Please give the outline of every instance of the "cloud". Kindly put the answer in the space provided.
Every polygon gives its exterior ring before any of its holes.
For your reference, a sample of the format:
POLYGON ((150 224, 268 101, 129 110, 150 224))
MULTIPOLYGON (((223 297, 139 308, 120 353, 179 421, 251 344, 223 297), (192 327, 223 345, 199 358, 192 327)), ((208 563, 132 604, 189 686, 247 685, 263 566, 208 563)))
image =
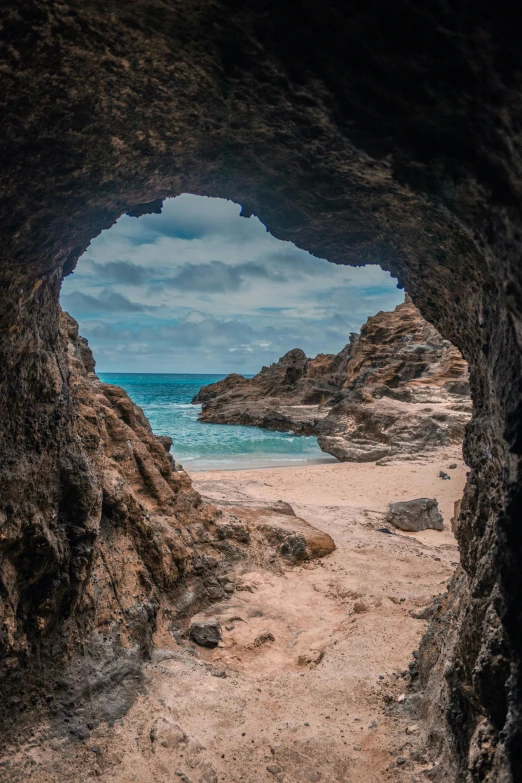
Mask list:
POLYGON ((318 313, 324 315, 349 312, 353 315, 362 315, 365 319, 381 310, 393 309, 403 298, 403 293, 394 286, 378 284, 368 286, 364 280, 362 285, 357 286, 351 285, 342 285, 334 288, 320 289, 311 293, 310 298, 314 303, 318 313))
POLYGON ((62 296, 62 303, 65 309, 73 314, 119 313, 142 312, 150 308, 138 303, 132 302, 125 296, 117 292, 106 290, 102 291, 98 297, 87 294, 80 291, 75 290, 70 293, 62 296))
POLYGON ((93 271, 103 280, 132 285, 139 285, 147 282, 150 278, 150 270, 133 263, 122 261, 115 261, 102 264, 103 263, 92 262, 93 271))
POLYGON ((190 291, 214 293, 219 293, 238 290, 244 282, 240 270, 235 267, 227 265, 220 261, 212 261, 211 263, 203 264, 184 265, 175 276, 165 281, 166 285, 182 291, 190 291))
POLYGON ((164 285, 183 291, 187 291, 207 293, 220 293, 237 291, 249 285, 252 280, 261 279, 282 283, 288 280, 287 276, 277 270, 273 270, 260 264, 252 263, 247 263, 236 265, 228 265, 221 261, 214 260, 209 263, 201 264, 186 264, 181 267, 175 276, 162 281, 164 285))

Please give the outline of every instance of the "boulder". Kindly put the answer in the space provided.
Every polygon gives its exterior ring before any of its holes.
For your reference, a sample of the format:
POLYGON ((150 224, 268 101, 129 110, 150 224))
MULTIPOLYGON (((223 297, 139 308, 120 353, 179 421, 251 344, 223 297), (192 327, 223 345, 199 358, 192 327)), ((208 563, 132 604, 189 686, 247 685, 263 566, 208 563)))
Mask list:
POLYGON ((201 620, 192 622, 189 633, 191 639, 198 645, 209 648, 216 648, 222 638, 221 631, 221 625, 218 619, 212 619, 210 620, 201 620))
POLYGON ((419 498, 411 500, 393 503, 389 504, 388 512, 385 520, 390 524, 399 529, 410 532, 418 532, 427 529, 443 530, 443 518, 438 508, 438 504, 436 500, 431 498, 419 498))

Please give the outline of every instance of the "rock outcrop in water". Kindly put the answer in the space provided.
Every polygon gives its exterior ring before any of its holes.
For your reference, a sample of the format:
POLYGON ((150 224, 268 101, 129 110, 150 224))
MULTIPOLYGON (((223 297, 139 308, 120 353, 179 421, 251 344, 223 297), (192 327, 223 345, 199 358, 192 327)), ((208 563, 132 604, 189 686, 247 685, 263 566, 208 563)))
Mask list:
POLYGON ((300 349, 291 350, 277 362, 250 379, 234 374, 218 382, 202 388, 192 402, 202 404, 201 421, 218 423, 255 425, 271 429, 317 436, 320 448, 343 461, 373 461, 399 455, 403 457, 463 440, 465 426, 471 414, 471 405, 467 365, 457 349, 424 320, 408 297, 392 312, 382 312, 368 319, 358 335, 352 334, 348 345, 338 355, 322 354, 309 360, 300 349))

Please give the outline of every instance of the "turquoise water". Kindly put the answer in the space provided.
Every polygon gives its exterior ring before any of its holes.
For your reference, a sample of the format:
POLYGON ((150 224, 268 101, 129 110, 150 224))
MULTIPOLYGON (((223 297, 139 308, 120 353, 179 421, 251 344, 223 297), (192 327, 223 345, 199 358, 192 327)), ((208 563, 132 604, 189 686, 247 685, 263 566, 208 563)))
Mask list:
POLYGON ((300 437, 287 433, 272 432, 255 427, 199 423, 197 419, 201 406, 191 405, 190 401, 202 386, 220 380, 225 375, 183 374, 134 374, 98 373, 102 381, 120 386, 127 392, 133 401, 143 409, 155 434, 172 436, 174 443, 171 450, 176 460, 189 470, 232 469, 300 465, 312 463, 336 461, 320 450, 315 437, 300 437))

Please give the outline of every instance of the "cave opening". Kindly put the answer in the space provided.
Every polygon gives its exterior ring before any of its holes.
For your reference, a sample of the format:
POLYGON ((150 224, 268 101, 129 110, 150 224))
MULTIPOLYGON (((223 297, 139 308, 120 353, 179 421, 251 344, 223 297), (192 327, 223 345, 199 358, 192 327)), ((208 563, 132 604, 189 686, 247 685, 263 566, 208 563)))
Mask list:
POLYGON ((421 319, 422 328, 412 315, 416 308, 406 309, 393 329, 385 319, 364 336, 368 357, 357 373, 371 376, 362 391, 352 379, 352 396, 357 404, 384 397, 424 406, 425 419, 411 424, 407 407, 393 413, 410 421, 399 428, 387 410, 380 417, 369 415, 362 406, 349 412, 355 424, 346 440, 357 442, 373 431, 370 447, 339 445, 331 435, 317 442, 319 420, 348 394, 348 380, 359 360, 355 355, 347 368, 350 345, 368 318, 405 302, 397 281, 377 264, 354 267, 330 264, 287 241, 276 240, 255 216, 244 217, 241 206, 227 200, 186 195, 134 209, 93 240, 73 273, 67 269, 61 293, 62 307, 79 320, 81 332, 88 340, 102 381, 122 386, 144 410, 156 434, 172 438, 174 458, 193 470, 294 465, 340 460, 369 461, 393 456, 402 437, 419 456, 422 450, 462 441, 464 424, 471 410, 467 371, 456 350, 421 319), (231 372, 249 378, 278 361, 286 361, 285 380, 265 381, 268 412, 235 411, 229 418, 201 409, 200 387, 221 381, 231 372), (317 358, 304 373, 317 376, 306 390, 300 389, 304 355, 317 358), (286 403, 310 407, 304 416, 281 415, 280 407, 286 403), (431 392, 443 385, 447 400, 431 392))
MULTIPOLYGON (((81 333, 94 351, 100 385, 93 381, 94 364, 73 323, 66 321, 70 356, 76 356, 86 375, 79 385, 95 392, 104 422, 95 437, 137 497, 154 498, 165 515, 163 479, 176 482, 178 498, 187 468, 195 491, 218 508, 217 538, 222 561, 210 576, 199 563, 192 573, 177 559, 174 571, 153 565, 154 580, 169 580, 175 605, 160 605, 151 656, 168 655, 172 644, 189 646, 212 669, 257 684, 253 666, 279 678, 314 671, 332 646, 349 653, 335 613, 342 611, 353 623, 374 616, 380 627, 362 632, 359 653, 377 643, 388 662, 373 654, 368 657, 370 674, 356 675, 350 664, 337 685, 346 700, 349 676, 364 689, 375 676, 391 700, 399 698, 405 677, 414 685, 425 674, 417 656, 404 667, 419 638, 419 623, 441 606, 440 586, 450 582, 459 557, 455 538, 467 468, 461 450, 471 405, 467 366, 457 349, 427 322, 390 274, 379 266, 337 266, 273 237, 255 216, 243 217, 238 203, 186 194, 156 206, 152 215, 144 208, 132 210, 94 240, 74 270, 67 269, 61 292, 61 306, 79 320, 81 333), (281 596, 270 572, 280 556, 291 569, 327 555, 325 584, 294 578, 281 596), (239 577, 232 564, 258 537, 261 529, 269 541, 255 571, 244 566, 239 577), (269 447, 286 440, 299 445, 298 456, 289 449, 252 456, 248 449, 261 449, 251 431, 258 430, 269 447), (319 624, 308 609, 295 614, 294 602, 314 604, 312 590, 324 597, 319 624), (202 442, 210 427, 218 430, 214 455, 201 458, 202 442), (242 430, 245 438, 238 446, 250 458, 239 462, 229 441, 238 439, 242 430), (195 440, 200 460, 182 446, 195 440), (293 475, 272 469, 288 464, 291 453, 293 475), (249 390, 263 364, 261 387, 249 390), (250 618, 248 633, 239 624, 244 613, 250 618), (302 446, 312 438, 322 452, 302 446), (304 345, 303 355, 284 360, 304 345), (173 474, 162 462, 167 452, 173 474), (260 589, 264 599, 249 599, 260 589), (333 635, 323 623, 334 623, 333 635)), ((127 511, 114 487, 115 477, 103 483, 102 531, 111 541, 127 511)), ((192 683, 193 705, 178 699, 177 712, 188 722, 201 697, 197 680, 192 683)), ((283 685, 269 694, 270 710, 285 695, 289 720, 297 707, 283 685)), ((312 697, 336 711, 334 694, 312 688, 312 697)), ((102 559, 111 574, 121 566, 116 555, 102 559)), ((255 696, 242 690, 243 703, 255 714, 255 696)), ((211 700, 206 706, 211 727, 220 713, 211 700)), ((174 520, 184 518, 179 498, 169 512, 174 520)), ((191 542, 197 552, 209 536, 191 542)), ((147 593, 134 597, 137 607, 147 600, 147 593)), ((277 731, 274 717, 262 731, 277 731)), ((158 517, 147 499, 147 517, 158 517)), ((342 747, 332 757, 342 765, 342 747)))
MULTIPOLYGON (((94 283, 99 292, 97 296, 93 295, 92 290, 83 291, 75 287, 75 277, 68 275, 66 279, 66 286, 64 290, 64 305, 68 306, 66 297, 70 296, 73 304, 84 306, 84 313, 95 315, 99 323, 99 314, 93 307, 100 306, 113 313, 122 308, 134 319, 138 313, 146 311, 147 306, 135 298, 125 295, 129 289, 102 293, 104 282, 100 274, 103 263, 94 257, 91 262, 94 274, 99 276, 94 283), (66 287, 70 286, 69 292, 66 287)), ((131 468, 122 462, 123 457, 118 442, 123 436, 119 435, 114 439, 114 433, 109 429, 109 438, 111 459, 116 461, 130 486, 138 481, 140 485, 139 493, 143 496, 151 494, 160 500, 159 505, 160 510, 163 501, 162 490, 158 484, 154 471, 159 468, 147 464, 147 458, 140 452, 141 446, 136 449, 133 444, 133 459, 131 468)), ((179 576, 183 574, 183 560, 176 560, 174 564, 167 568, 163 565, 159 566, 156 562, 158 555, 155 551, 152 558, 141 538, 147 538, 153 533, 140 530, 143 523, 142 517, 138 518, 134 509, 131 515, 132 523, 138 532, 137 540, 133 543, 139 558, 143 558, 147 568, 153 575, 154 584, 166 585, 168 591, 176 592, 179 576)), ((150 635, 153 626, 160 635, 165 632, 165 628, 177 640, 176 634, 180 633, 178 626, 169 618, 168 611, 164 616, 163 609, 156 607, 147 618, 143 617, 137 624, 134 617, 129 624, 131 647, 138 640, 145 658, 151 651, 150 635)), ((114 487, 113 483, 115 479, 108 476, 107 469, 104 468, 102 513, 100 531, 102 537, 107 536, 113 547, 114 528, 118 528, 121 517, 129 514, 127 503, 122 501, 114 487)), ((328 587, 328 596, 333 597, 342 604, 350 606, 350 610, 356 615, 363 615, 372 610, 381 611, 381 605, 378 598, 375 602, 361 600, 360 589, 347 588, 342 584, 342 580, 338 574, 344 571, 342 564, 338 564, 337 568, 333 569, 332 578, 328 587)), ((116 429, 122 427, 122 423, 129 426, 131 431, 135 433, 144 425, 139 416, 133 409, 132 404, 121 395, 115 386, 109 384, 102 393, 106 400, 102 404, 102 409, 112 409, 119 421, 116 429)), ((148 282, 138 264, 134 262, 129 263, 119 258, 115 260, 111 250, 111 257, 103 259, 107 268, 106 272, 113 279, 125 275, 125 284, 135 290, 135 286, 139 283, 148 282)), ((93 537, 90 529, 85 536, 82 526, 93 514, 92 508, 88 508, 90 502, 94 502, 92 488, 86 484, 82 489, 87 492, 87 502, 82 510, 83 518, 75 523, 75 530, 71 532, 71 542, 78 537, 80 549, 93 546, 93 537)), ((70 348, 69 353, 73 360, 74 367, 75 358, 88 374, 93 370, 92 361, 85 346, 78 342, 78 335, 73 325, 69 324, 65 327, 68 334, 70 348)), ((80 430, 80 441, 88 451, 94 446, 98 446, 100 442, 100 435, 91 429, 92 415, 92 406, 90 412, 82 413, 83 421, 80 430), (87 425, 86 432, 84 425, 86 421, 87 425)), ((196 609, 201 608, 201 598, 194 600, 195 593, 191 585, 182 594, 176 596, 184 608, 185 617, 196 609)), ((416 380, 416 370, 408 366, 403 377, 395 376, 387 379, 385 384, 392 393, 387 393, 383 396, 394 399, 394 393, 401 381, 408 382, 416 380)), ((404 603, 413 599, 398 595, 392 592, 385 597, 394 607, 404 604, 413 619, 423 618, 421 611, 416 611, 415 604, 404 603)), ((178 476, 175 480, 178 484, 176 507, 176 514, 181 520, 192 500, 188 500, 185 494, 186 487, 180 491, 183 486, 183 479, 178 476)), ((207 595, 215 600, 221 598, 225 588, 231 585, 231 582, 225 580, 224 575, 220 575, 221 581, 216 582, 211 580, 206 584, 207 595)), ((195 489, 201 491, 205 498, 217 501, 216 492, 223 493, 223 487, 212 487, 211 483, 204 478, 202 483, 198 483, 198 478, 194 482, 195 489)), ((376 476, 367 477, 362 482, 362 487, 367 496, 370 491, 378 507, 382 499, 382 493, 376 489, 378 480, 376 476)), ((299 667, 304 665, 313 667, 322 661, 322 652, 314 650, 311 652, 304 652, 298 656, 299 667)), ((383 528, 378 527, 378 516, 382 511, 381 507, 365 510, 371 515, 366 517, 365 525, 383 535, 389 535, 389 527, 386 533, 382 532, 383 528), (374 519, 370 516, 374 513, 378 514, 374 519)), ((68 613, 74 611, 74 604, 78 599, 78 594, 65 590, 63 600, 63 605, 57 608, 58 613, 64 611, 64 620, 68 613)), ((416 660, 412 663, 411 671, 412 679, 420 676, 426 682, 429 678, 431 670, 431 665, 423 670, 423 657, 418 665, 416 660)), ((249 640, 245 647, 252 644, 259 645, 271 644, 276 637, 271 631, 263 631, 253 640, 249 640)), ((113 619, 120 613, 126 623, 132 615, 125 610, 113 608, 104 619, 102 625, 109 627, 113 619)), ((449 547, 445 552, 445 558, 448 562, 443 563, 446 568, 451 567, 445 575, 445 579, 449 578, 450 572, 456 564, 456 560, 451 560, 450 557, 456 557, 448 540, 444 542, 443 546, 449 547)), ((150 599, 150 592, 141 585, 140 589, 134 596, 135 606, 140 607, 145 606, 150 599)), ((111 576, 111 580, 114 580, 114 567, 120 568, 121 564, 114 561, 107 560, 107 551, 100 555, 103 566, 111 576)), ((293 540, 291 544, 285 541, 281 548, 282 552, 284 546, 285 556, 299 554, 301 545, 293 540)), ((450 498, 447 492, 445 492, 444 505, 444 515, 446 519, 446 527, 451 514, 450 508, 456 498, 450 498)), ((84 390, 78 394, 75 390, 76 403, 82 409, 90 394, 84 390), (83 394, 86 399, 82 399, 83 394)), ((334 503, 338 503, 342 506, 346 502, 346 498, 341 498, 332 493, 331 485, 326 491, 334 503)), ((31 612, 40 617, 44 614, 36 599, 32 598, 31 612)), ((187 266, 183 265, 177 276, 177 281, 190 279, 187 266)), ((151 526, 162 524, 157 521, 160 517, 148 510, 145 516, 148 525, 151 519, 155 519, 151 526)), ((245 536, 250 535, 237 528, 237 520, 233 521, 233 536, 245 536)), ((298 489, 292 499, 292 503, 303 501, 302 489, 298 489)), ((400 487, 400 479, 391 469, 390 474, 392 482, 400 487)), ((206 512, 199 510, 196 515, 192 509, 185 519, 190 520, 191 515, 203 517, 206 512)), ((92 725, 95 725, 93 711, 98 710, 98 704, 92 704, 90 713, 92 725)), ((375 421, 365 421, 365 427, 370 430, 375 429, 375 421)), ((146 446, 156 455, 153 459, 161 459, 154 450, 154 441, 146 446)), ((435 571, 440 567, 436 564, 441 560, 437 554, 433 556, 435 571)), ((84 566, 86 571, 93 567, 88 564, 88 557, 83 556, 84 566)), ((324 491, 324 487, 313 486, 313 481, 307 489, 324 491)), ((247 592, 255 590, 255 586, 247 582, 246 587, 247 592)), ((442 468, 453 469, 450 465, 445 463, 450 460, 446 460, 441 467, 441 472, 445 472, 442 468)), ((461 404, 466 408, 465 412, 469 414, 469 406, 466 407, 465 401, 461 400, 455 407, 461 404)), ((451 382, 456 381, 458 386, 461 379, 457 378, 453 379, 448 378, 444 382, 451 382)), ((159 471, 162 476, 162 470, 168 475, 168 468, 163 464, 159 471)), ((123 586, 121 582, 117 588, 112 583, 117 595, 123 586)), ((265 501, 272 503, 277 499, 273 497, 265 497, 265 501)), ((456 576, 456 585, 462 584, 462 576, 456 576)), ((415 578, 420 578, 422 572, 420 568, 414 574, 415 578)), ((103 635, 103 643, 110 641, 110 635, 103 635)), ((67 692, 67 700, 71 698, 71 687, 69 684, 67 692)), ((258 612, 263 616, 263 610, 258 608, 252 608, 251 611, 258 612)), ((324 547, 319 551, 325 551, 323 541, 318 545, 314 542, 314 546, 324 547)), ((95 648, 91 654, 95 657, 101 653, 95 648)), ((185 575, 178 584, 186 586, 185 575)), ((110 419, 105 412, 101 415, 106 421, 110 419)), ((93 672, 87 671, 87 679, 92 678, 93 672)), ((462 473, 464 469, 464 461, 458 467, 462 473)), ((57 591, 54 596, 54 600, 61 600, 57 591)), ((422 404, 427 409, 429 401, 424 400, 422 404)), ((221 534, 226 539, 229 534, 228 530, 221 534)), ((95 580, 103 580, 99 571, 95 580)), ((430 301, 429 299, 425 303, 429 313, 430 301)), ((443 476, 437 476, 441 482, 447 481, 443 476)), ((430 419, 437 418, 431 416, 432 410, 427 410, 430 419)), ((139 659, 133 662, 134 667, 139 666, 139 659)), ((243 492, 243 487, 236 487, 237 492, 243 492)), ((399 675, 397 669, 394 675, 398 682, 399 675)), ((412 481, 412 486, 423 486, 421 481, 419 485, 412 481)), ((378 675, 384 678, 386 685, 389 685, 385 675, 378 675)), ((470 712, 469 720, 472 725, 473 716, 470 712)), ((71 269, 67 267, 63 272, 70 273, 71 269)), ((450 345, 450 343, 439 336, 440 340, 450 345)), ((117 546, 113 552, 113 556, 119 551, 117 546)), ((444 414, 438 421, 445 422, 444 414)), ((359 541, 359 547, 364 548, 364 544, 359 541)), ((338 268, 330 265, 327 270, 338 268)), ((156 528, 155 536, 157 536, 160 528, 156 528)), ((133 669, 133 676, 137 677, 136 670, 133 669)), ((208 262, 209 266, 216 259, 212 259, 208 262)), ((401 402, 399 395, 394 401, 401 402)), ((214 276, 212 285, 216 285, 216 280, 214 276)), ((444 482, 439 486, 448 488, 444 482)), ((99 414, 94 417, 99 423, 99 414)), ((226 497, 220 493, 220 500, 226 497)), ((454 477, 446 473, 450 480, 454 477)), ((352 497, 353 502, 353 487, 351 487, 352 497)), ((420 600, 417 596, 412 600, 420 600)), ((125 710, 129 704, 125 702, 125 710)), ((85 731, 81 726, 79 731, 85 731)), ((71 374, 75 378, 75 371, 71 374)), ((370 401, 363 399, 363 403, 370 401)), ((498 709, 502 710, 502 703, 498 709)), ((425 421, 421 427, 424 429, 425 421)), ((456 388, 455 393, 460 393, 456 388)), ((280 506, 277 513, 281 512, 280 506)), ((202 568, 198 564, 197 569, 202 568)), ((85 599, 81 596, 80 601, 85 599)), ((282 499, 278 498, 277 503, 282 499)), ((238 284, 239 289, 242 284, 238 284)), ((129 330, 130 335, 133 330, 129 330)), ((411 580, 407 580, 411 585, 411 580)), ((277 693, 274 698, 278 698, 277 693)), ((104 634, 108 633, 105 629, 104 634)), ((429 649, 427 653, 429 658, 429 649)))
MULTIPOLYGON (((97 372, 103 381, 123 386, 137 404, 143 407, 156 433, 174 439, 174 457, 190 468, 299 464, 336 460, 318 447, 315 434, 279 424, 277 429, 248 428, 240 425, 205 427, 199 423, 199 408, 189 404, 203 385, 216 382, 232 372, 251 377, 292 350, 314 357, 321 353, 332 356, 343 350, 368 317, 382 310, 391 310, 405 298, 393 277, 378 265, 355 267, 333 266, 290 243, 275 239, 255 216, 242 217, 241 206, 227 200, 184 195, 159 204, 156 212, 141 217, 135 210, 97 237, 82 256, 73 274, 66 274, 61 293, 61 306, 78 320, 82 335, 87 338, 97 363, 97 372)), ((324 402, 332 396, 327 386, 307 395, 306 402, 324 402)), ((289 367, 287 373, 297 372, 296 382, 301 370, 289 367)))

